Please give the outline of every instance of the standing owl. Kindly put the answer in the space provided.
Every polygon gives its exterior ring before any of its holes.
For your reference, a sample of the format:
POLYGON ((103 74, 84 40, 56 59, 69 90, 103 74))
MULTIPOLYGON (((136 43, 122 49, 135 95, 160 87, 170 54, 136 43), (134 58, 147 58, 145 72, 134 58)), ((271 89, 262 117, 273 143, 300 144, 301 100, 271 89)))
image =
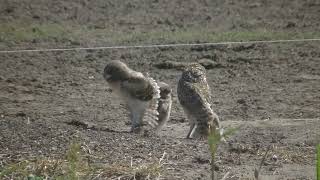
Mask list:
POLYGON ((187 138, 203 138, 207 137, 210 132, 220 128, 220 124, 218 116, 214 113, 211 107, 211 98, 210 89, 206 79, 206 71, 204 67, 197 63, 193 63, 186 66, 179 81, 177 89, 178 97, 179 101, 183 108, 186 115, 189 120, 190 125, 190 129, 187 135, 187 138))
POLYGON ((130 69, 125 63, 115 60, 108 63, 104 69, 104 73, 103 75, 105 79, 108 83, 113 91, 117 93, 127 104, 128 108, 130 112, 130 117, 132 125, 131 130, 133 132, 140 132, 142 128, 144 122, 149 123, 152 127, 156 127, 158 124, 158 115, 159 117, 158 107, 160 95, 160 89, 155 80, 149 77, 145 77, 142 73, 130 69))

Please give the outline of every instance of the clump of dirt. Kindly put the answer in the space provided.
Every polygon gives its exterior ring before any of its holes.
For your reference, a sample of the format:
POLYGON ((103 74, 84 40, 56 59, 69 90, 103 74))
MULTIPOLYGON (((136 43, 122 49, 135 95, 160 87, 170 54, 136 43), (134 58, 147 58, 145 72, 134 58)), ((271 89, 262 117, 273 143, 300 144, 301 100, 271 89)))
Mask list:
MULTIPOLYGON (((157 63, 154 66, 160 69, 171 69, 180 70, 180 71, 184 69, 190 62, 189 63, 185 62, 168 61, 165 61, 157 63)), ((221 64, 217 63, 209 59, 200 59, 195 63, 198 63, 205 67, 207 69, 222 68, 223 66, 221 64)))

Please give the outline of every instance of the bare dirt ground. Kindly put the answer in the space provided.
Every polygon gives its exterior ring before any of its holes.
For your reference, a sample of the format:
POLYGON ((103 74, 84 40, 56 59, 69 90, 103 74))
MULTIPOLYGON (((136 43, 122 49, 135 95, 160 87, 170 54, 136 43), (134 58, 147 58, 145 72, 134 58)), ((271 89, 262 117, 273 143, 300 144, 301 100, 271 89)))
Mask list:
MULTIPOLYGON (((185 62, 204 61, 209 63, 207 74, 213 96, 213 107, 222 120, 224 127, 241 127, 236 133, 228 139, 228 143, 221 145, 217 157, 217 170, 219 177, 230 171, 229 179, 252 179, 254 170, 258 166, 269 144, 271 148, 262 166, 261 175, 266 179, 315 179, 315 145, 320 143, 320 42, 299 42, 295 43, 255 44, 224 46, 168 48, 51 52, 23 53, 0 53, 0 168, 9 163, 35 157, 58 156, 64 154, 70 143, 76 139, 90 150, 90 161, 97 163, 130 162, 132 157, 134 164, 159 160, 163 153, 167 152, 162 179, 210 179, 210 155, 207 143, 184 138, 188 127, 187 121, 177 100, 176 89, 178 78, 181 73, 178 69, 159 68, 158 64, 165 61, 185 62), (137 71, 148 72, 156 79, 165 81, 173 87, 173 103, 171 120, 158 137, 145 137, 128 133, 130 125, 127 116, 127 112, 122 103, 109 89, 102 76, 103 69, 107 62, 118 58, 137 71), (73 121, 87 122, 104 129, 86 128, 69 124, 73 121)), ((87 24, 96 28, 110 28, 125 33, 129 31, 146 31, 154 29, 172 30, 192 28, 203 26, 214 29, 218 32, 237 30, 254 30, 260 28, 297 32, 320 31, 320 4, 317 0, 299 1, 212 1, 129 1, 122 3, 115 1, 42 1, 36 4, 29 0, 17 1, 8 1, 0 0, 0 23, 16 20, 40 23, 47 22, 81 24, 87 24)), ((64 47, 70 43, 50 40, 44 41, 0 43, 0 47, 7 49, 19 47, 39 47, 39 45, 64 47)))

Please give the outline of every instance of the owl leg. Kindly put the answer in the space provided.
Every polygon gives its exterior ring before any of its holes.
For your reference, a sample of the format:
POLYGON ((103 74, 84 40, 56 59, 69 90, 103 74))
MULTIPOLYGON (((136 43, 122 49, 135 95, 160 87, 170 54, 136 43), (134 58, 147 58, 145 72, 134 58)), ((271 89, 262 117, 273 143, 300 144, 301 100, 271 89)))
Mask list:
POLYGON ((192 123, 190 126, 189 133, 188 131, 187 138, 193 138, 194 134, 195 133, 197 128, 197 124, 196 123, 192 123))
POLYGON ((138 110, 136 109, 132 111, 131 110, 130 115, 132 125, 131 128, 131 132, 137 132, 135 133, 141 132, 143 124, 142 119, 143 119, 144 111, 145 110, 138 110))
POLYGON ((196 122, 194 118, 189 112, 188 110, 184 109, 184 110, 186 114, 187 118, 189 121, 190 128, 186 138, 193 138, 194 133, 197 127, 196 123, 194 122, 196 122))
POLYGON ((209 123, 201 123, 203 122, 199 123, 198 127, 196 131, 196 135, 198 139, 199 138, 201 140, 205 140, 208 136, 210 132, 209 133, 210 129, 210 125, 207 124, 209 123))

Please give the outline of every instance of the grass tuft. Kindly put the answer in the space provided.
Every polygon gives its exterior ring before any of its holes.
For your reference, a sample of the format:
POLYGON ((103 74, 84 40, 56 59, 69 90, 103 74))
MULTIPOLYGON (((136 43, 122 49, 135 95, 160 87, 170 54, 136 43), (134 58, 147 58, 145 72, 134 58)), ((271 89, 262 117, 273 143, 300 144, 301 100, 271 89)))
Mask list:
POLYGON ((216 179, 215 178, 215 172, 214 174, 215 169, 214 167, 215 157, 218 147, 222 140, 228 137, 236 132, 239 128, 232 128, 228 129, 221 135, 219 130, 211 131, 209 136, 208 137, 208 142, 210 150, 211 156, 211 174, 212 180, 216 179))
POLYGON ((85 155, 81 150, 81 145, 78 143, 73 143, 67 151, 63 159, 53 158, 45 158, 33 160, 26 160, 6 166, 0 170, 0 179, 18 179, 39 180, 50 179, 63 180, 68 179, 68 180, 91 179, 117 179, 128 180, 137 179, 135 180, 144 179, 155 179, 160 177, 160 175, 164 173, 163 168, 163 156, 159 162, 146 163, 142 163, 133 167, 132 163, 118 163, 107 165, 98 165, 94 163, 90 164, 84 159, 85 155))
POLYGON ((8 24, 3 23, 0 28, 0 42, 6 42, 13 41, 18 42, 33 41, 31 42, 38 41, 62 41, 69 38, 73 37, 66 27, 63 26, 58 24, 34 24, 6 23, 8 24))

